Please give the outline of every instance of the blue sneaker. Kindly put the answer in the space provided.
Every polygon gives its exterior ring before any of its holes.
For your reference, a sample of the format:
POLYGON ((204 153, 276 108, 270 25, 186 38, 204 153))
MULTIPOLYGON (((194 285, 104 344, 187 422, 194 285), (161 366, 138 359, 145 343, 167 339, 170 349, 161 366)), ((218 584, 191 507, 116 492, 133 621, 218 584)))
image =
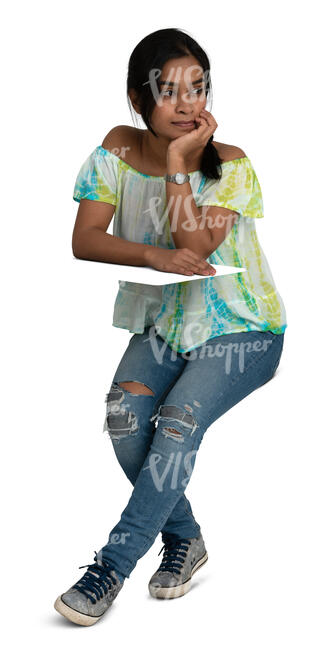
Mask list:
POLYGON ((149 593, 156 598, 174 598, 182 596, 190 590, 192 576, 208 559, 208 555, 205 547, 203 538, 201 534, 196 538, 181 538, 171 533, 164 536, 164 545, 159 552, 159 556, 164 548, 164 554, 161 564, 148 583, 149 593))
POLYGON ((56 599, 54 606, 57 611, 69 620, 79 625, 88 626, 92 625, 98 621, 111 605, 124 584, 119 578, 111 564, 106 561, 97 558, 97 554, 95 551, 94 563, 90 565, 83 565, 88 567, 88 569, 80 580, 75 583, 71 588, 56 599))

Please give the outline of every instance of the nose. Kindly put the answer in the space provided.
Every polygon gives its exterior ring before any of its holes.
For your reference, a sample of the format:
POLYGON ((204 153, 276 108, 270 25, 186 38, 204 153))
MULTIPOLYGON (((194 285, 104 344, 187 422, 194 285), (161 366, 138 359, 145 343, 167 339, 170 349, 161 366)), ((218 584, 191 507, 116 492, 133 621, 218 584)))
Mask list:
POLYGON ((177 113, 178 113, 182 112, 186 118, 191 120, 194 118, 194 114, 192 106, 194 100, 193 100, 187 96, 183 97, 182 93, 181 95, 176 98, 176 103, 175 108, 177 113))
POLYGON ((177 117, 181 117, 181 116, 187 120, 193 120, 194 118, 194 114, 187 102, 179 101, 181 102, 177 102, 175 109, 176 111, 177 117))

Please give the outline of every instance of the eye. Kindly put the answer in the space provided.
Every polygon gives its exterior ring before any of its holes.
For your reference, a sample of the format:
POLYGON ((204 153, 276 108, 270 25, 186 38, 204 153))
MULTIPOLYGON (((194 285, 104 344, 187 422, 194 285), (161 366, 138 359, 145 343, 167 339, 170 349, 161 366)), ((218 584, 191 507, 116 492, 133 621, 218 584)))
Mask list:
MULTIPOLYGON (((175 92, 171 89, 168 89, 166 90, 161 91, 161 95, 164 96, 172 96, 167 94, 167 93, 171 93, 175 92)), ((192 90, 191 93, 200 94, 203 92, 203 88, 201 87, 192 90)))

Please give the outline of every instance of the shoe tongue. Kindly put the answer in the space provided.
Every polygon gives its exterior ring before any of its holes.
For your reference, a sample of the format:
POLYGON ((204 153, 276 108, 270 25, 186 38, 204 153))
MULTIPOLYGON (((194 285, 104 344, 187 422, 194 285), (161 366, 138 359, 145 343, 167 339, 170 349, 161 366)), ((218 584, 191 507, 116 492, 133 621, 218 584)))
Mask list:
MULTIPOLYGON (((95 555, 94 560, 98 566, 104 566, 103 561, 102 555, 99 551, 99 553, 95 555)), ((108 573, 111 577, 115 577, 114 569, 111 569, 108 573)), ((94 571, 94 568, 92 568, 91 571, 94 571)))
MULTIPOLYGON (((94 558, 94 562, 99 566, 103 566, 103 563, 102 558, 100 554, 95 554, 94 558)), ((89 570, 88 568, 88 572, 92 574, 96 577, 98 578, 100 577, 100 573, 96 571, 94 566, 91 566, 89 570)))
POLYGON ((94 559, 97 565, 102 566, 103 566, 103 560, 102 553, 100 550, 99 552, 95 554, 94 559))

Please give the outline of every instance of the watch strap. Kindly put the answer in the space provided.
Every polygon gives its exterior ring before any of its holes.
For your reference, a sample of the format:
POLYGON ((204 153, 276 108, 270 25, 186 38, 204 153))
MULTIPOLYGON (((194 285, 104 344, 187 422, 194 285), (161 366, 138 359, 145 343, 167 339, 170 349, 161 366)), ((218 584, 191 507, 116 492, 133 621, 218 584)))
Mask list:
POLYGON ((190 181, 190 177, 189 174, 185 174, 181 172, 178 172, 172 175, 165 174, 165 180, 169 182, 173 182, 177 184, 182 184, 190 181))

